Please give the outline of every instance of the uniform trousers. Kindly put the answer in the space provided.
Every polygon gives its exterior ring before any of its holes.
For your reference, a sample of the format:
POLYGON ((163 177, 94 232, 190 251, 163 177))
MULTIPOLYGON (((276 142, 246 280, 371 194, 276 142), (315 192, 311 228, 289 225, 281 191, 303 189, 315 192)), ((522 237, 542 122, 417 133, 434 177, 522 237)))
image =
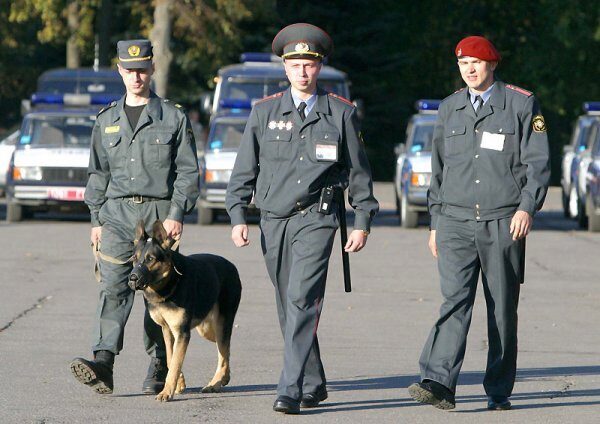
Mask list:
POLYGON ((487 307, 488 347, 487 367, 483 384, 488 396, 511 396, 516 373, 517 345, 517 311, 520 285, 523 281, 525 250, 525 239, 513 241, 509 229, 511 218, 483 221, 459 219, 447 216, 440 216, 437 224, 436 239, 441 290, 444 300, 440 310, 440 317, 431 331, 420 358, 421 378, 439 382, 454 392, 466 349, 466 343, 480 271, 482 275, 482 283, 487 307))
POLYGON ((277 390, 278 396, 287 396, 298 401, 303 394, 325 389, 326 381, 325 374, 320 356, 317 329, 323 303, 329 259, 338 222, 336 214, 323 215, 317 211, 317 206, 313 205, 307 209, 292 216, 284 218, 279 218, 268 212, 262 212, 260 225, 262 234, 261 241, 264 258, 271 281, 274 285, 279 321, 284 340, 284 356, 283 367, 277 390))
MULTIPOLYGON (((132 262, 120 265, 100 260, 99 267, 101 279, 98 305, 95 319, 93 332, 92 351, 107 350, 117 354, 122 350, 125 326, 131 311, 135 295, 135 291, 128 286, 128 278, 132 268, 132 262)), ((168 214, 170 206, 170 200, 160 200, 137 203, 124 199, 108 199, 102 207, 99 213, 99 217, 102 227, 100 251, 104 254, 120 260, 128 260, 133 256, 135 233, 135 229, 139 219, 144 221, 147 233, 151 234, 152 225, 158 219, 164 220, 168 214)), ((146 351, 149 355, 161 359, 166 358, 166 352, 161 328, 151 318, 146 307, 144 318, 144 334, 143 338, 146 351)))

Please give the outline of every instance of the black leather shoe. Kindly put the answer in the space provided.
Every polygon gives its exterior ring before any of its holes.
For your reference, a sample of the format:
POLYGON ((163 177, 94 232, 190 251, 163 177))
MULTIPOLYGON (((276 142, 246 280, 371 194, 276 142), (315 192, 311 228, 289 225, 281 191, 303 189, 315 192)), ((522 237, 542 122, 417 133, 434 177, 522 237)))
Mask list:
POLYGON ((320 402, 324 401, 328 398, 328 394, 326 389, 316 391, 314 392, 303 394, 300 405, 301 408, 313 408, 318 406, 320 402))
POLYGON ((510 410, 512 406, 511 403, 506 396, 488 396, 488 400, 487 409, 490 410, 510 410))
POLYGON ((160 393, 163 389, 165 384, 166 377, 168 370, 166 363, 166 359, 155 358, 151 358, 151 360, 146 378, 143 383, 142 392, 145 394, 156 394, 160 393))
POLYGON ((408 389, 410 396, 415 400, 421 403, 433 405, 435 407, 439 409, 446 410, 455 409, 455 396, 453 392, 438 382, 430 380, 424 380, 421 382, 412 384, 408 389))
POLYGON ((285 396, 278 396, 273 406, 273 411, 280 412, 286 414, 299 414, 300 412, 299 402, 289 397, 285 396))
POLYGON ((111 365, 95 360, 89 361, 82 358, 75 358, 70 365, 71 372, 78 381, 90 387, 99 394, 109 394, 113 392, 113 371, 111 365))

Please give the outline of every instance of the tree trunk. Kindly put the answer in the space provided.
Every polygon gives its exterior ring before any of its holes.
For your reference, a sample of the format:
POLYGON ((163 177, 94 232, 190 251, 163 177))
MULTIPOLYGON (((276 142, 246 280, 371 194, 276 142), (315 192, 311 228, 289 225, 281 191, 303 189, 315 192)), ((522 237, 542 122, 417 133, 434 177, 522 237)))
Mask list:
POLYGON ((77 34, 79 27, 79 13, 77 1, 70 1, 67 6, 67 23, 69 32, 69 36, 66 47, 66 64, 67 68, 76 68, 80 67, 80 49, 77 43, 77 34))
POLYGON ((155 0, 154 25, 150 33, 150 39, 153 45, 153 49, 155 68, 154 78, 156 93, 164 98, 167 94, 170 64, 172 60, 172 54, 170 50, 171 28, 171 12, 172 0, 155 0))
POLYGON ((98 49, 98 60, 99 66, 104 67, 110 66, 111 49, 113 48, 110 43, 111 26, 112 18, 112 0, 101 0, 97 18, 98 49))

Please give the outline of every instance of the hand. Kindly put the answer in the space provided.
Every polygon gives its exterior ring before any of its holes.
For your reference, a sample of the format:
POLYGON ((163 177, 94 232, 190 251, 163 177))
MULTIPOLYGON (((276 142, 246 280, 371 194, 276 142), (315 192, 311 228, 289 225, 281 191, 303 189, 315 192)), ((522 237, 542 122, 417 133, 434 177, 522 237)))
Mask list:
POLYGON ((357 252, 361 250, 366 244, 367 240, 367 236, 363 230, 353 230, 350 234, 347 241, 346 245, 344 247, 344 251, 349 253, 353 252, 357 252))
POLYGON ((433 257, 437 259, 438 255, 437 247, 436 242, 436 230, 431 230, 428 245, 433 257))
POLYGON ((97 246, 101 239, 102 226, 98 226, 96 227, 92 227, 91 231, 91 235, 90 239, 93 247, 94 245, 94 249, 97 249, 97 246))
POLYGON ((237 224, 232 229, 231 237, 233 242, 236 247, 242 247, 246 246, 250 243, 248 239, 248 226, 245 224, 237 224))
POLYGON ((527 212, 519 210, 515 214, 512 219, 510 225, 510 232, 512 235, 512 239, 515 240, 526 237, 529 233, 532 227, 533 219, 531 215, 527 212))
POLYGON ((178 221, 170 219, 165 219, 163 222, 163 226, 166 232, 167 232, 167 236, 175 240, 179 240, 181 236, 183 227, 182 223, 178 221))

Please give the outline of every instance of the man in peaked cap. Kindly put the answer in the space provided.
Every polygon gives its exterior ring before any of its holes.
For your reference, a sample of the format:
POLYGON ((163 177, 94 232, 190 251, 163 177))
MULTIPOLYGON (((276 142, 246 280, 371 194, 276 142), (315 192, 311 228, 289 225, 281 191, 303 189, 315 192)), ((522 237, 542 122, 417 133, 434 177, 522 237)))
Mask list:
POLYGON ((488 334, 488 361, 483 385, 488 397, 488 410, 505 410, 511 408, 510 398, 515 381, 517 350, 517 309, 520 287, 524 280, 525 240, 530 231, 534 215, 543 205, 549 181, 549 149, 545 123, 538 102, 531 92, 495 79, 494 71, 502 57, 490 41, 481 36, 470 36, 460 41, 455 50, 461 75, 467 86, 445 99, 440 106, 433 136, 431 184, 427 195, 431 222, 429 248, 437 261, 444 301, 440 311, 440 317, 431 331, 420 358, 421 382, 409 386, 409 393, 416 400, 443 409, 454 409, 456 384, 465 353, 467 336, 480 272, 487 306, 488 334))
POLYGON ((335 190, 349 189, 349 201, 355 212, 354 230, 350 234, 345 248, 346 252, 357 252, 365 246, 372 218, 379 208, 373 195, 371 173, 359 132, 355 106, 347 100, 318 88, 317 79, 322 66, 322 59, 332 51, 333 44, 328 34, 313 25, 300 23, 285 27, 276 36, 272 45, 274 53, 282 57, 291 88, 260 101, 254 105, 245 130, 227 191, 226 206, 232 222, 232 240, 238 248, 249 244, 246 210, 253 196, 257 207, 261 210, 261 244, 268 272, 274 286, 280 325, 284 340, 284 364, 273 409, 279 412, 295 414, 302 408, 314 407, 327 398, 326 381, 317 338, 317 329, 323 302, 328 265, 335 233, 339 225, 336 212, 343 206, 334 200, 319 201, 335 190))
MULTIPOLYGON (((91 212, 91 242, 95 249, 99 248, 100 296, 93 329, 92 360, 77 358, 71 362, 71 371, 77 380, 91 387, 98 393, 113 393, 113 358, 122 350, 125 325, 132 307, 135 293, 127 284, 132 267, 133 244, 136 224, 143 219, 149 234, 155 220, 160 219, 169 235, 177 240, 181 236, 183 216, 192 210, 198 196, 198 167, 193 133, 185 113, 179 106, 159 97, 150 90, 150 83, 154 69, 152 61, 152 46, 148 40, 128 40, 117 42, 118 69, 126 88, 125 96, 100 111, 93 129, 85 201, 91 212)), ((155 394, 162 390, 167 372, 166 352, 161 329, 150 317, 146 309, 144 321, 144 343, 151 360, 147 376, 141 389, 145 394, 155 394)))

